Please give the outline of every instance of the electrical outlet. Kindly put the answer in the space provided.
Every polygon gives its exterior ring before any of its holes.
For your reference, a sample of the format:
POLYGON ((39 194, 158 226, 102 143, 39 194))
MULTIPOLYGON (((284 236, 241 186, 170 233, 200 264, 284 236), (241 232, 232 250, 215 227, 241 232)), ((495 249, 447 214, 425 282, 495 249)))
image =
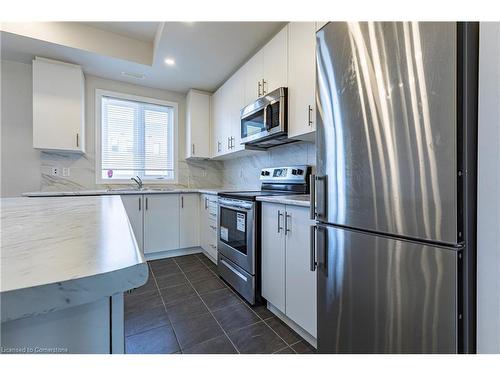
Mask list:
POLYGON ((59 176, 60 174, 60 168, 58 167, 52 167, 51 171, 51 175, 54 176, 59 176))
POLYGON ((70 169, 71 168, 67 167, 62 169, 63 177, 69 177, 70 175, 70 169))

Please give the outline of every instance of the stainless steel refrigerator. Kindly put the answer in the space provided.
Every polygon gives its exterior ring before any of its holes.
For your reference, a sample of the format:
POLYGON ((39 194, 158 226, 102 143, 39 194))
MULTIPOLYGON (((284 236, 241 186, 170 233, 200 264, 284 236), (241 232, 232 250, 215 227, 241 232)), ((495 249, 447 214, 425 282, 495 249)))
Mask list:
POLYGON ((474 351, 475 225, 475 168, 477 113, 477 51, 478 25, 474 23, 396 22, 330 22, 317 33, 316 70, 317 120, 317 159, 312 214, 316 221, 316 244, 312 248, 312 268, 318 267, 318 349, 320 353, 454 353, 474 351))

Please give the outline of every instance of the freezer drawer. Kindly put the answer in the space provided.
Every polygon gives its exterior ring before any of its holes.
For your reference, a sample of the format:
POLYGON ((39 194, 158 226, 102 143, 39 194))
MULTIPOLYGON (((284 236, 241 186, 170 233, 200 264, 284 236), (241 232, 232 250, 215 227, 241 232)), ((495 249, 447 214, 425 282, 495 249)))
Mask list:
POLYGON ((457 353, 457 250, 436 247, 327 226, 317 226, 318 294, 318 348, 321 353, 457 353))
POLYGON ((456 83, 457 71, 457 24, 451 22, 331 22, 317 33, 317 175, 321 178, 317 183, 317 216, 323 222, 414 238, 454 244, 462 240, 457 226, 458 184, 457 140, 458 136, 456 83))

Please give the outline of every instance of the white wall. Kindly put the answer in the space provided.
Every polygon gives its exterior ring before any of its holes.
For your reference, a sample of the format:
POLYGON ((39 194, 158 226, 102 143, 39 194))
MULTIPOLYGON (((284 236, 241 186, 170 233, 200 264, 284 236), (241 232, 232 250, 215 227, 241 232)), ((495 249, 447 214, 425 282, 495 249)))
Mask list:
POLYGON ((478 182, 478 217, 477 270, 477 349, 478 353, 500 353, 500 243, 499 239, 500 231, 500 23, 480 23, 479 89, 478 182))
POLYGON ((1 158, 2 196, 17 196, 26 191, 57 191, 95 189, 108 187, 95 184, 95 123, 94 105, 96 88, 177 102, 179 106, 178 153, 178 186, 187 187, 219 187, 222 181, 221 163, 205 161, 185 162, 185 95, 179 93, 145 87, 86 75, 86 155, 35 151, 32 147, 32 78, 31 65, 8 61, 2 61, 1 103, 2 107, 2 143, 1 158), (70 167, 70 177, 54 177, 50 174, 52 166, 70 167))
POLYGON ((39 190, 41 182, 40 167, 40 152, 32 148, 32 89, 31 66, 1 60, 1 171, 1 196, 14 196, 23 191, 30 191, 39 190))

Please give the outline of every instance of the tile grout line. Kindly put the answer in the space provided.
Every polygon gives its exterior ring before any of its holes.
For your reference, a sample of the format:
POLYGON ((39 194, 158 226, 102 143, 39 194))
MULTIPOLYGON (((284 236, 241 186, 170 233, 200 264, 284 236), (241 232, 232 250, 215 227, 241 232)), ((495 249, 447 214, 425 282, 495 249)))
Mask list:
MULTIPOLYGON (((275 315, 268 318, 264 319, 251 308, 247 304, 245 300, 232 290, 228 284, 224 280, 220 278, 218 274, 203 262, 196 254, 197 260, 201 262, 206 269, 207 269, 228 287, 228 290, 240 300, 259 320, 259 321, 237 329, 240 330, 257 324, 262 322, 266 326, 282 340, 286 345, 285 347, 279 349, 271 354, 273 354, 286 348, 290 348, 293 352, 298 354, 291 346, 296 344, 302 341, 302 338, 292 344, 288 344, 279 333, 274 330, 266 321, 268 319, 275 318, 280 319, 275 315)), ((233 342, 229 337, 226 331, 220 324, 216 318, 203 300, 198 292, 194 287, 191 282, 187 277, 184 271, 175 259, 179 257, 173 257, 171 258, 178 267, 188 282, 214 319, 215 319, 217 323, 236 350, 238 354, 241 354, 233 342)), ((153 271, 152 273, 158 290, 164 306, 165 310, 167 310, 161 291, 157 283, 153 271)), ((168 317, 175 335, 180 349, 180 344, 177 339, 177 335, 175 334, 175 330, 172 323, 168 317)), ((212 340, 214 338, 204 341, 204 342, 212 340)), ((150 267, 150 268, 152 272, 152 268, 150 267)))
MULTIPOLYGON (((156 287, 158 293, 159 293, 167 318, 170 323, 170 325, 180 351, 182 354, 182 349, 176 333, 175 330, 174 326, 168 314, 168 309, 167 311, 166 305, 161 292, 158 284, 156 280, 156 277, 153 271, 152 267, 150 267, 148 262, 148 266, 153 277, 156 287)), ((180 270, 180 268, 176 262, 174 260, 174 262, 180 270)), ((170 353, 172 354, 176 354, 179 352, 174 352, 176 353, 170 353)))
MULTIPOLYGON (((293 351, 295 352, 291 346, 302 340, 297 341, 290 345, 281 336, 270 326, 266 323, 265 319, 264 319, 256 313, 253 309, 249 308, 249 310, 259 318, 261 322, 262 322, 273 332, 286 344, 286 346, 278 350, 282 350, 288 347, 293 351)), ((245 305, 246 305, 246 301, 244 300, 236 293, 230 288, 228 289, 245 305)), ((219 278, 221 278, 215 272, 209 269, 213 273, 219 278)), ((273 316, 269 318, 276 317, 277 319, 276 315, 273 314, 273 316)), ((258 323, 259 322, 249 325, 249 326, 253 325, 258 323)), ((224 279, 223 282, 225 283, 224 279)))
MULTIPOLYGON (((255 324, 262 322, 286 344, 286 346, 277 351, 282 350, 288 347, 293 351, 293 349, 278 333, 268 324, 266 322, 260 315, 256 313, 253 309, 249 308, 250 311, 260 319, 260 322, 254 323, 255 324)), ((231 291, 236 297, 242 301, 244 305, 246 305, 246 301, 242 299, 239 295, 230 289, 231 291)), ((277 316, 273 314, 273 316, 266 319, 268 319, 276 317, 277 319, 277 316)), ((301 341, 300 339, 298 342, 301 341)), ((274 354, 275 352, 271 353, 274 354)), ((293 345, 297 343, 292 344, 293 345)), ((267 310, 267 305, 266 308, 267 310)))
MULTIPOLYGON (((181 271, 186 278, 189 284, 193 289, 198 297, 204 305, 217 324, 221 329, 224 334, 233 346, 237 353, 237 354, 241 354, 240 352, 234 343, 230 338, 227 333, 223 328, 207 305, 198 292, 194 287, 191 282, 186 276, 183 270, 174 258, 173 260, 181 270, 181 271)), ((207 266, 197 257, 198 261, 204 265, 209 271, 211 271, 208 266, 207 266)), ((182 352, 182 347, 181 350, 182 352)))

